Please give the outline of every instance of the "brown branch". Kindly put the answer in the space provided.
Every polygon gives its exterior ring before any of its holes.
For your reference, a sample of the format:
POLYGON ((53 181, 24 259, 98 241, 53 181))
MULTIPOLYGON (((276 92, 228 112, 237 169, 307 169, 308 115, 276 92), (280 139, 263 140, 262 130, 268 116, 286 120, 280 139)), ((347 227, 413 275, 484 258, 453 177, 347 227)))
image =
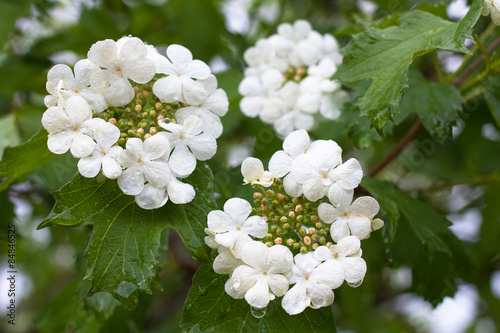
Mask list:
MULTIPOLYGON (((373 177, 376 175, 404 150, 404 149, 415 137, 423 126, 422 122, 419 118, 409 131, 405 135, 397 145, 391 150, 387 156, 368 172, 368 177, 373 177)), ((453 81, 451 85, 455 87, 462 83, 475 68, 477 68, 484 59, 484 55, 481 55, 457 77, 453 81)), ((487 48, 487 53, 490 54, 494 49, 500 45, 500 37, 487 48)))
MULTIPOLYGON (((470 73, 478 67, 484 59, 484 55, 481 55, 477 58, 476 58, 474 62, 468 67, 458 76, 453 80, 452 85, 453 86, 455 87, 463 83, 470 73)), ((489 55, 496 47, 500 45, 500 38, 499 38, 493 42, 486 50, 489 55)))
POLYGON ((390 151, 388 155, 385 156, 383 160, 379 162, 376 166, 371 169, 368 174, 369 177, 373 177, 390 163, 394 158, 398 156, 401 152, 407 145, 407 144, 411 142, 418 133, 423 126, 422 122, 419 118, 409 131, 405 135, 397 145, 390 151))

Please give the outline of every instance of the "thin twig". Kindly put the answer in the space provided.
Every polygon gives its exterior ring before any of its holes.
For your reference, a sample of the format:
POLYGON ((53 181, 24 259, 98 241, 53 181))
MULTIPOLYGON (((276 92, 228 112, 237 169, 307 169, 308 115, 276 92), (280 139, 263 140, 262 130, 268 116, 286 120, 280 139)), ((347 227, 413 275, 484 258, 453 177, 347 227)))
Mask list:
POLYGON ((423 126, 422 122, 419 118, 409 131, 405 135, 398 144, 398 145, 393 148, 385 158, 381 161, 373 168, 369 171, 368 176, 373 177, 390 163, 394 158, 400 154, 403 149, 407 146, 407 144, 411 142, 418 133, 423 126))
MULTIPOLYGON (((453 80, 452 85, 456 87, 462 83, 463 83, 470 73, 478 67, 484 59, 484 55, 481 55, 468 67, 458 76, 453 80)), ((496 40, 488 47, 487 52, 488 54, 492 52, 496 47, 500 45, 500 38, 496 40)))

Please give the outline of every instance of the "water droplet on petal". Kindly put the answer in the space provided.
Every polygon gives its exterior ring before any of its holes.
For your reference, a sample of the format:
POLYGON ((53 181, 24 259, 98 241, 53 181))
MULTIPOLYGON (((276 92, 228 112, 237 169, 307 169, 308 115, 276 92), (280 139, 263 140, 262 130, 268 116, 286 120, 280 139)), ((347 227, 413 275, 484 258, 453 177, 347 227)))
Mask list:
POLYGON ((257 308, 251 307, 251 311, 252 315, 256 318, 260 318, 264 317, 267 311, 267 307, 265 308, 257 308))
POLYGON ((233 288, 237 289, 237 287, 238 289, 241 283, 241 279, 238 277, 236 277, 232 279, 233 284, 233 288))
POLYGON ((353 283, 349 283, 349 282, 347 283, 350 287, 355 288, 359 287, 362 284, 363 280, 359 280, 361 281, 357 281, 353 283))

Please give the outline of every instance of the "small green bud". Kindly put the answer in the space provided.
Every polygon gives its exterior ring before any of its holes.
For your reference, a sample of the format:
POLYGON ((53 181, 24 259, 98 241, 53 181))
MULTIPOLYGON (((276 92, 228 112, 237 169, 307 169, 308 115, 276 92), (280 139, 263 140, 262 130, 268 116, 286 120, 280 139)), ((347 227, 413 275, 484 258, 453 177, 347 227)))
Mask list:
POLYGON ((271 242, 266 242, 265 245, 269 247, 270 247, 274 244, 271 242))
POLYGON ((272 233, 275 233, 278 228, 278 226, 274 225, 272 225, 270 229, 272 233))
POLYGON ((149 113, 147 112, 143 112, 142 114, 142 118, 148 118, 149 117, 149 113))
POLYGON ((270 233, 268 233, 265 238, 269 240, 271 240, 273 237, 274 236, 270 233))
POLYGON ((307 247, 306 246, 302 246, 300 249, 300 251, 302 254, 306 254, 308 251, 307 247))
POLYGON ((314 234, 311 236, 311 240, 314 242, 315 242, 319 239, 319 235, 318 234, 314 234))
POLYGON ((254 205, 256 206, 260 206, 262 204, 261 200, 254 200, 254 205))
POLYGON ((128 133, 127 131, 129 137, 135 137, 136 133, 134 130, 130 129, 129 131, 128 129, 128 133))
POLYGON ((320 237, 319 239, 319 243, 323 245, 327 244, 326 243, 326 238, 324 237, 320 237))
POLYGON ((286 223, 288 220, 286 216, 282 216, 280 219, 281 224, 282 223, 286 223))
POLYGON ((304 221, 304 216, 302 215, 298 215, 296 218, 297 221, 301 223, 304 221))
POLYGON ((262 197, 262 193, 258 192, 255 192, 253 195, 254 199, 261 199, 262 197))
POLYGON ((311 248, 313 249, 311 250, 316 250, 319 246, 319 244, 318 243, 314 243, 315 244, 312 244, 311 248))
MULTIPOLYGON (((117 143, 121 146, 125 144, 126 141, 125 138, 121 137, 122 138, 118 139, 117 143)), ((123 132, 122 134, 124 134, 123 132)))
POLYGON ((302 246, 297 242, 293 244, 293 249, 297 250, 298 249, 302 246))
POLYGON ((282 228, 286 230, 290 229, 290 224, 288 223, 284 223, 282 227, 282 228))
POLYGON ((120 136, 122 138, 127 138, 128 137, 127 133, 121 133, 120 136))
POLYGON ((299 232, 300 236, 303 237, 307 235, 307 232, 305 228, 301 228, 299 232))
POLYGON ((286 240, 286 244, 291 247, 292 246, 293 246, 295 241, 292 239, 290 238, 286 240))
POLYGON ((281 236, 283 233, 282 229, 280 228, 279 227, 276 231, 276 234, 279 236, 281 236))

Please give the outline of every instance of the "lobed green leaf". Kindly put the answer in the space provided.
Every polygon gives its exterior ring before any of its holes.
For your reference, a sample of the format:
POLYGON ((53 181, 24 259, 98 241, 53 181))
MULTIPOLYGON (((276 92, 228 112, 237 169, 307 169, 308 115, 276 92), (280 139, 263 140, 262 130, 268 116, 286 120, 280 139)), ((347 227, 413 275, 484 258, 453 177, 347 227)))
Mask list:
POLYGON ((252 315, 250 307, 244 299, 234 299, 227 295, 224 289, 224 285, 229 276, 216 274, 210 264, 204 263, 195 274, 193 281, 193 285, 186 301, 181 326, 183 332, 332 332, 336 332, 335 321, 330 307, 315 309, 307 308, 303 313, 292 316, 288 315, 282 308, 279 299, 270 302, 264 317, 258 319, 252 315))
POLYGON ((344 61, 335 75, 344 84, 354 86, 366 80, 371 80, 371 84, 359 101, 358 105, 361 111, 361 116, 370 116, 372 126, 381 132, 384 125, 393 115, 401 103, 403 89, 408 87, 408 69, 414 58, 435 49, 441 49, 455 52, 470 53, 463 45, 465 38, 469 37, 470 31, 480 15, 483 3, 479 0, 475 0, 466 16, 459 22, 455 23, 443 19, 430 13, 417 10, 406 13, 398 19, 397 26, 393 26, 383 29, 371 28, 362 33, 355 35, 351 41, 342 51, 345 56, 344 61))
POLYGON ((143 210, 136 205, 134 197, 125 195, 119 188, 115 180, 106 180, 100 183, 95 179, 90 179, 77 175, 73 181, 54 193, 56 204, 49 216, 37 228, 57 225, 69 227, 92 224, 94 229, 86 254, 88 262, 85 278, 93 281, 88 295, 107 290, 128 309, 133 309, 144 292, 151 293, 151 280, 156 274, 156 267, 159 262, 162 230, 168 227, 177 230, 186 246, 194 257, 204 260, 209 260, 209 249, 203 242, 207 214, 214 208, 215 202, 213 196, 211 170, 202 162, 190 177, 185 180, 196 188, 196 196, 191 203, 184 205, 176 205, 170 202, 160 209, 152 210, 143 210))

